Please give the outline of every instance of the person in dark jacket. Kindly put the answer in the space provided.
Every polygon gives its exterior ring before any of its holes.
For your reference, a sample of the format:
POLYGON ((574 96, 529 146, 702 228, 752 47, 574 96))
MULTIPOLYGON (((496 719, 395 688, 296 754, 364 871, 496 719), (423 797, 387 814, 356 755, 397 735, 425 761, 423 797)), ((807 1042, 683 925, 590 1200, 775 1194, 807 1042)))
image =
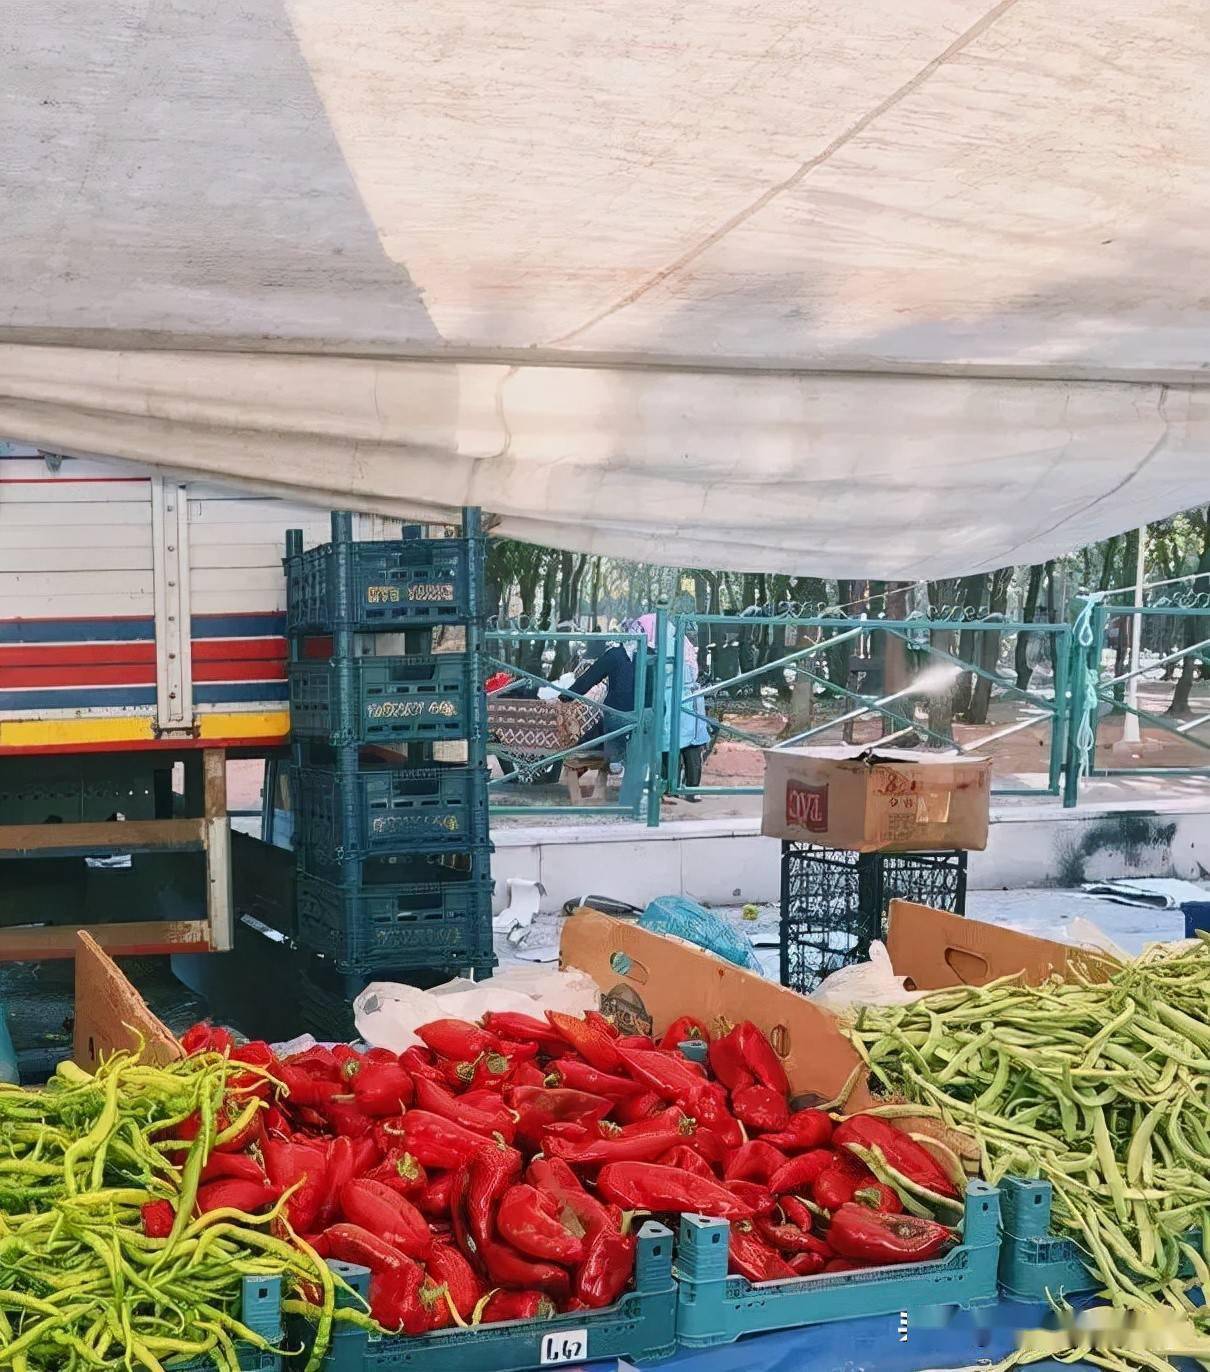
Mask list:
MULTIPOLYGON (((621 728, 625 722, 615 711, 633 712, 635 708, 636 676, 635 643, 611 645, 574 680, 575 693, 582 696, 601 682, 606 683, 606 693, 600 705, 603 714, 579 741, 579 746, 621 728)), ((629 737, 622 735, 606 739, 602 746, 612 775, 620 775, 629 737)), ((654 655, 648 654, 646 702, 651 703, 651 689, 654 655)), ((559 685, 567 685, 561 677, 559 685)))

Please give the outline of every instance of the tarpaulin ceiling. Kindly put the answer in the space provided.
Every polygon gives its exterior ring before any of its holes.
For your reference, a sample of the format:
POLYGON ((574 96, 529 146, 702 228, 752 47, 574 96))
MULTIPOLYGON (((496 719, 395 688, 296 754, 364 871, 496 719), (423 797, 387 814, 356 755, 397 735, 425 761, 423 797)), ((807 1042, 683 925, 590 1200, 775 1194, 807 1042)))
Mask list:
POLYGON ((332 504, 424 517, 480 503, 503 533, 576 549, 690 565, 915 578, 1036 560, 1210 498, 1210 145, 1205 122, 1210 10, 1198 0, 875 0, 844 7, 818 0, 442 0, 106 0, 0 0, 5 102, 0 107, 0 435, 57 450, 110 455, 332 504))

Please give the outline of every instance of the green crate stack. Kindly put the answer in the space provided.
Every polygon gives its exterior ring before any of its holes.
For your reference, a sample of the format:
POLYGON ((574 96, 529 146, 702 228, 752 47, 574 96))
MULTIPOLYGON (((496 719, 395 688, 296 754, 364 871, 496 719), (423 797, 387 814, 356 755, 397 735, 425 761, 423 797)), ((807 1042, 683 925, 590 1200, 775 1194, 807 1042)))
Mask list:
POLYGON ((396 980, 429 985, 458 974, 488 975, 492 968, 490 853, 487 820, 486 712, 481 665, 483 550, 479 510, 466 509, 461 538, 354 542, 351 514, 333 513, 331 543, 303 551, 300 530, 288 532, 285 558, 292 732, 290 780, 296 862, 295 942, 301 950, 300 1007, 305 1029, 322 1038, 349 1036, 354 996, 371 980, 396 980), (433 653, 433 629, 441 624, 461 626, 466 636, 463 653, 433 653), (434 756, 436 747, 464 738, 467 756, 451 762, 434 756), (374 652, 387 634, 403 638, 401 651, 374 652))

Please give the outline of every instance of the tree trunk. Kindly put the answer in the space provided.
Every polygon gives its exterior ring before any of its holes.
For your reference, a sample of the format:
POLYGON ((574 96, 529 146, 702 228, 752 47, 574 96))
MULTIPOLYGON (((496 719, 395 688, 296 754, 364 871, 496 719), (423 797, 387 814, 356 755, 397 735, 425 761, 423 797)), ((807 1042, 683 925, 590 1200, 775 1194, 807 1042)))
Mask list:
MULTIPOLYGON (((993 683, 987 676, 979 676, 975 681, 967 716, 968 722, 978 725, 986 724, 990 705, 993 683)), ((985 629, 978 634, 977 663, 984 673, 995 673, 998 667, 1001 642, 1001 633, 985 629)), ((1006 616, 1009 590, 1013 571, 1011 567, 992 573, 989 597, 989 614, 1006 616)))
MULTIPOLYGON (((959 612, 965 617, 966 611, 973 610, 977 616, 981 611, 987 584, 986 573, 962 578, 959 591, 959 612)), ((973 673, 963 672, 954 683, 952 694, 952 707, 955 715, 965 718, 969 712, 972 693, 973 673)), ((964 662, 973 661, 975 656, 977 633, 971 630, 963 630, 959 635, 957 656, 964 662)))
POLYGON ((1100 576, 1097 590, 1103 592, 1111 588, 1116 558, 1116 553, 1119 536, 1113 536, 1104 542, 1100 576))
MULTIPOLYGON (((1118 677, 1123 673, 1128 656, 1130 641, 1133 630, 1133 620, 1128 616, 1117 616, 1118 632, 1113 676, 1118 677)), ((1138 529, 1128 531, 1125 539, 1122 557, 1122 586, 1134 579, 1138 553, 1138 529)), ((1125 701, 1125 682, 1119 682, 1114 688, 1115 701, 1120 705, 1125 701)))
MULTIPOLYGON (((954 688, 955 678, 951 675, 941 676, 942 672, 948 673, 952 665, 947 659, 934 655, 925 669, 926 673, 938 671, 938 679, 925 694, 928 727, 930 734, 925 744, 928 748, 939 749, 953 743, 954 688)), ((951 580, 928 583, 930 618, 935 613, 934 607, 948 614, 944 607, 956 600, 958 584, 951 580)), ((952 630, 931 630, 930 643, 935 650, 952 654, 954 646, 954 635, 952 630)))
MULTIPOLYGON (((1042 564, 1035 564, 1030 567, 1028 582, 1020 616, 1021 622, 1030 623, 1035 622, 1044 569, 1042 564)), ((1022 690, 1028 689, 1032 673, 1032 667, 1028 661, 1030 634, 1024 630, 1019 630, 1015 644, 1014 663, 1016 675, 1016 686, 1022 690)))
MULTIPOLYGON (((825 650, 828 680, 835 685, 844 686, 847 682, 847 667, 849 655, 855 651, 856 639, 847 639, 844 643, 836 647, 825 650)), ((856 594, 856 583, 849 580, 837 579, 836 605, 843 606, 853 600, 856 594)), ((849 632, 849 625, 842 625, 827 635, 831 638, 849 632)))
MULTIPOLYGON (((1181 673, 1176 685, 1172 701, 1166 713, 1171 716, 1188 715, 1190 707, 1190 699, 1197 662, 1195 655, 1190 654, 1181 660, 1181 673)), ((1210 583, 1206 578, 1210 571, 1210 506, 1203 514, 1203 535, 1198 567, 1198 579, 1192 584, 1195 594, 1204 592, 1210 583)), ((1205 627, 1210 621, 1204 618, 1190 615, 1187 620, 1183 646, 1189 648, 1206 637, 1205 627)))
POLYGON ((601 585, 602 563, 602 557, 598 555, 593 558, 593 570, 590 585, 590 602, 589 607, 590 627, 594 632, 601 628, 599 621, 599 609, 601 585))

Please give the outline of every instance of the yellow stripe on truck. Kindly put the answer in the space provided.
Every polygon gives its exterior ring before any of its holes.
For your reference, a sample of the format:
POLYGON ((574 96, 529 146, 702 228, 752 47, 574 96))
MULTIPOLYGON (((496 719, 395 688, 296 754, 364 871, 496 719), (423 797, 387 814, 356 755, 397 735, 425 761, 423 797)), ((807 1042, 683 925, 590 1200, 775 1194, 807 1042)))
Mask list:
MULTIPOLYGON (((152 716, 122 716, 116 717, 0 721, 0 749, 63 748, 126 744, 134 748, 158 741, 152 716)), ((197 740, 279 741, 289 733, 289 711, 202 714, 198 718, 197 740)))

